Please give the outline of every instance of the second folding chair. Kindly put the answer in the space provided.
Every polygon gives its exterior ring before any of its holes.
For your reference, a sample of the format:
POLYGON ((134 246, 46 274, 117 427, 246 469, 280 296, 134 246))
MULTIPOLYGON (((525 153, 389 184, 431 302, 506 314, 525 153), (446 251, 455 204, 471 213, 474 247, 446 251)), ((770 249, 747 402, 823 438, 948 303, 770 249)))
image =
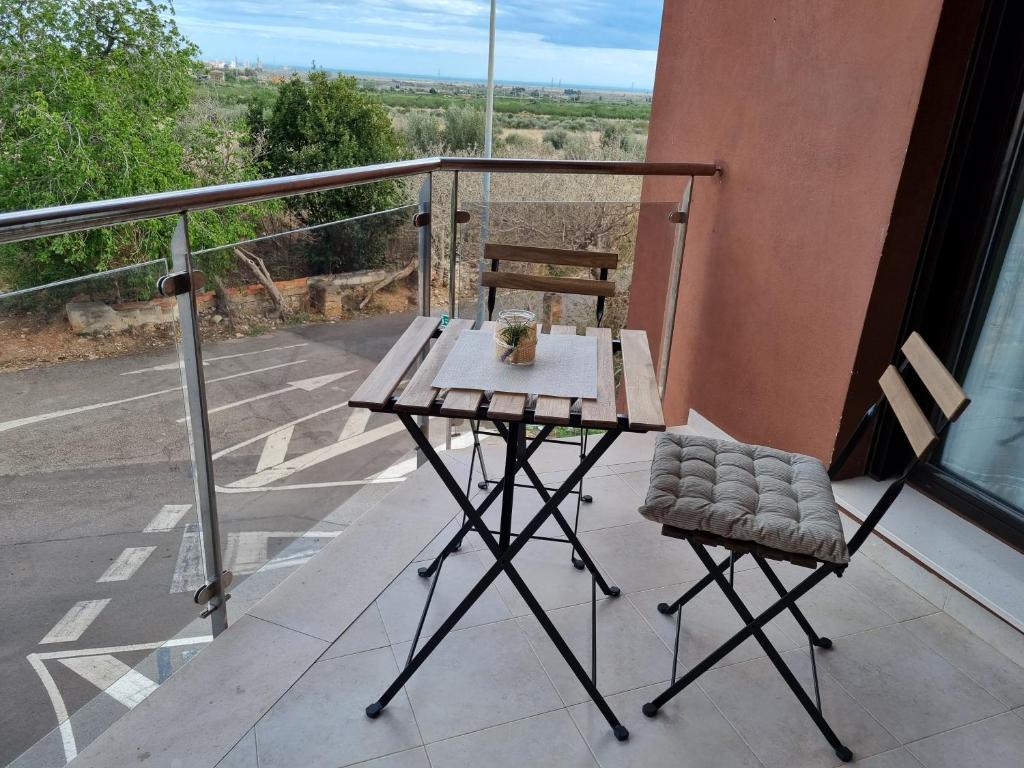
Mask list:
POLYGON ((844 448, 837 455, 830 470, 813 457, 743 443, 670 433, 660 434, 655 450, 649 490, 640 514, 662 525, 662 534, 687 541, 709 574, 674 602, 658 604, 660 613, 677 616, 671 685, 643 707, 643 714, 653 718, 667 703, 750 637, 755 639, 841 760, 850 761, 853 753, 840 740, 823 715, 819 691, 815 649, 832 649, 833 641, 818 634, 796 604, 799 599, 831 575, 841 576, 854 555, 898 496, 913 469, 931 453, 945 429, 960 416, 970 400, 920 336, 915 332, 902 347, 904 359, 899 368, 889 366, 879 380, 882 395, 867 411, 844 448), (903 473, 891 483, 847 543, 830 483, 888 404, 914 451, 903 473), (676 679, 682 607, 713 582, 721 589, 745 626, 680 678, 676 679), (810 698, 764 632, 767 623, 788 610, 807 636, 814 684, 814 698, 810 698), (778 595, 778 600, 755 617, 732 585, 732 571, 736 559, 750 555, 778 595), (940 414, 934 427, 914 398, 902 377, 909 364, 934 400, 940 414), (788 590, 767 561, 782 559, 814 570, 788 590), (730 551, 727 557, 716 564, 707 547, 720 545, 730 551))

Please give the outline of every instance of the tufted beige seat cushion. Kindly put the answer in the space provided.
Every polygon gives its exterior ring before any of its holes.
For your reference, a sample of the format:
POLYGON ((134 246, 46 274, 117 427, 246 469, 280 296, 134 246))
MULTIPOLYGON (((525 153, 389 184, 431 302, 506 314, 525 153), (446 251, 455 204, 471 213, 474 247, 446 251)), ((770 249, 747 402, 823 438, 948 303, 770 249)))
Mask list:
POLYGON ((845 564, 849 560, 841 523, 825 466, 816 458, 760 446, 673 433, 663 433, 657 439, 646 502, 639 510, 646 519, 684 530, 708 532, 726 538, 752 542, 784 552, 811 556, 821 561, 845 564))

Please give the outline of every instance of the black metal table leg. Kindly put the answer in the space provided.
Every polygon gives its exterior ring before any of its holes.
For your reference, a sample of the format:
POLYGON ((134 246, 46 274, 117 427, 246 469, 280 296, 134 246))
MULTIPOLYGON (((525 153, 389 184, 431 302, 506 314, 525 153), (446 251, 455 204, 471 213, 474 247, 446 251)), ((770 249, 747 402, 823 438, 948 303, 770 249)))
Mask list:
MULTIPOLYGON (((443 559, 458 549, 463 537, 473 529, 473 523, 467 519, 463 510, 464 521, 459 531, 450 539, 448 543, 429 565, 418 569, 418 575, 425 578, 432 576, 443 559)), ((548 434, 553 430, 554 426, 548 425, 543 427, 538 435, 532 439, 523 455, 517 459, 516 473, 521 469, 524 463, 540 448, 548 434)), ((485 499, 477 509, 481 516, 502 495, 505 480, 496 480, 494 486, 485 499)))
MULTIPOLYGON (((573 548, 573 551, 579 555, 582 567, 587 569, 596 580, 598 586, 606 596, 615 597, 622 593, 617 586, 609 585, 580 541, 574 528, 570 526, 557 507, 551 514, 573 548)), ((525 472, 544 501, 550 500, 551 496, 530 463, 528 455, 521 462, 521 469, 525 472)), ((509 434, 500 423, 496 423, 498 430, 508 441, 509 434)))
MULTIPOLYGON (((396 694, 502 571, 504 571, 611 727, 617 739, 626 741, 629 732, 619 721, 511 562, 517 554, 569 493, 571 489, 607 449, 618 435, 617 431, 607 432, 585 461, 580 464, 509 545, 502 550, 478 512, 411 417, 399 413, 400 418, 419 447, 461 507, 495 558, 495 562, 432 636, 424 644, 380 698, 366 708, 367 717, 376 718, 396 694)), ((509 450, 516 451, 514 442, 509 450)))

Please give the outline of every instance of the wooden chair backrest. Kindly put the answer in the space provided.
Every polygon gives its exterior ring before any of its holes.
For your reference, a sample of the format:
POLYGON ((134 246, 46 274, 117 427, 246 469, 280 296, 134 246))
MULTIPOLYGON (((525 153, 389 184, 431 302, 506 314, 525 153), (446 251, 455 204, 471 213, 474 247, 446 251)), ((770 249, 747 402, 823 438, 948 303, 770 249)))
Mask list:
POLYGON ((493 315, 497 288, 502 288, 567 294, 597 296, 597 321, 603 316, 604 299, 615 295, 615 284, 608 279, 608 271, 617 268, 618 253, 534 247, 487 243, 483 254, 491 263, 491 271, 481 274, 481 284, 488 288, 488 316, 493 315), (599 270, 599 279, 571 278, 525 274, 498 271, 501 261, 579 267, 599 270))
MULTIPOLYGON (((919 334, 915 331, 903 345, 902 352, 944 415, 948 423, 955 421, 962 413, 970 401, 960 386, 919 334)), ((894 413, 916 456, 922 459, 938 442, 936 431, 911 393, 899 371, 891 364, 879 380, 882 391, 894 413)))

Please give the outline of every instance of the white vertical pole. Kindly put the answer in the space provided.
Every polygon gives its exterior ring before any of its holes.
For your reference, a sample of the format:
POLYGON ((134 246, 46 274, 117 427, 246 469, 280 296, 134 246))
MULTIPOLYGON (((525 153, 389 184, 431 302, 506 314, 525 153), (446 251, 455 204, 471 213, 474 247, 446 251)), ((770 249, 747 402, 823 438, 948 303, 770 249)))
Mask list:
MULTIPOLYGON (((493 149, 493 114, 494 80, 495 25, 496 9, 496 0, 490 1, 488 66, 485 117, 484 158, 491 158, 493 149)), ((479 260, 479 268, 481 275, 485 270, 483 255, 483 248, 487 241, 489 232, 490 173, 486 171, 483 175, 482 209, 481 218, 481 252, 479 260)), ((478 324, 482 322, 484 318, 485 295, 481 279, 478 296, 477 313, 478 324)))

